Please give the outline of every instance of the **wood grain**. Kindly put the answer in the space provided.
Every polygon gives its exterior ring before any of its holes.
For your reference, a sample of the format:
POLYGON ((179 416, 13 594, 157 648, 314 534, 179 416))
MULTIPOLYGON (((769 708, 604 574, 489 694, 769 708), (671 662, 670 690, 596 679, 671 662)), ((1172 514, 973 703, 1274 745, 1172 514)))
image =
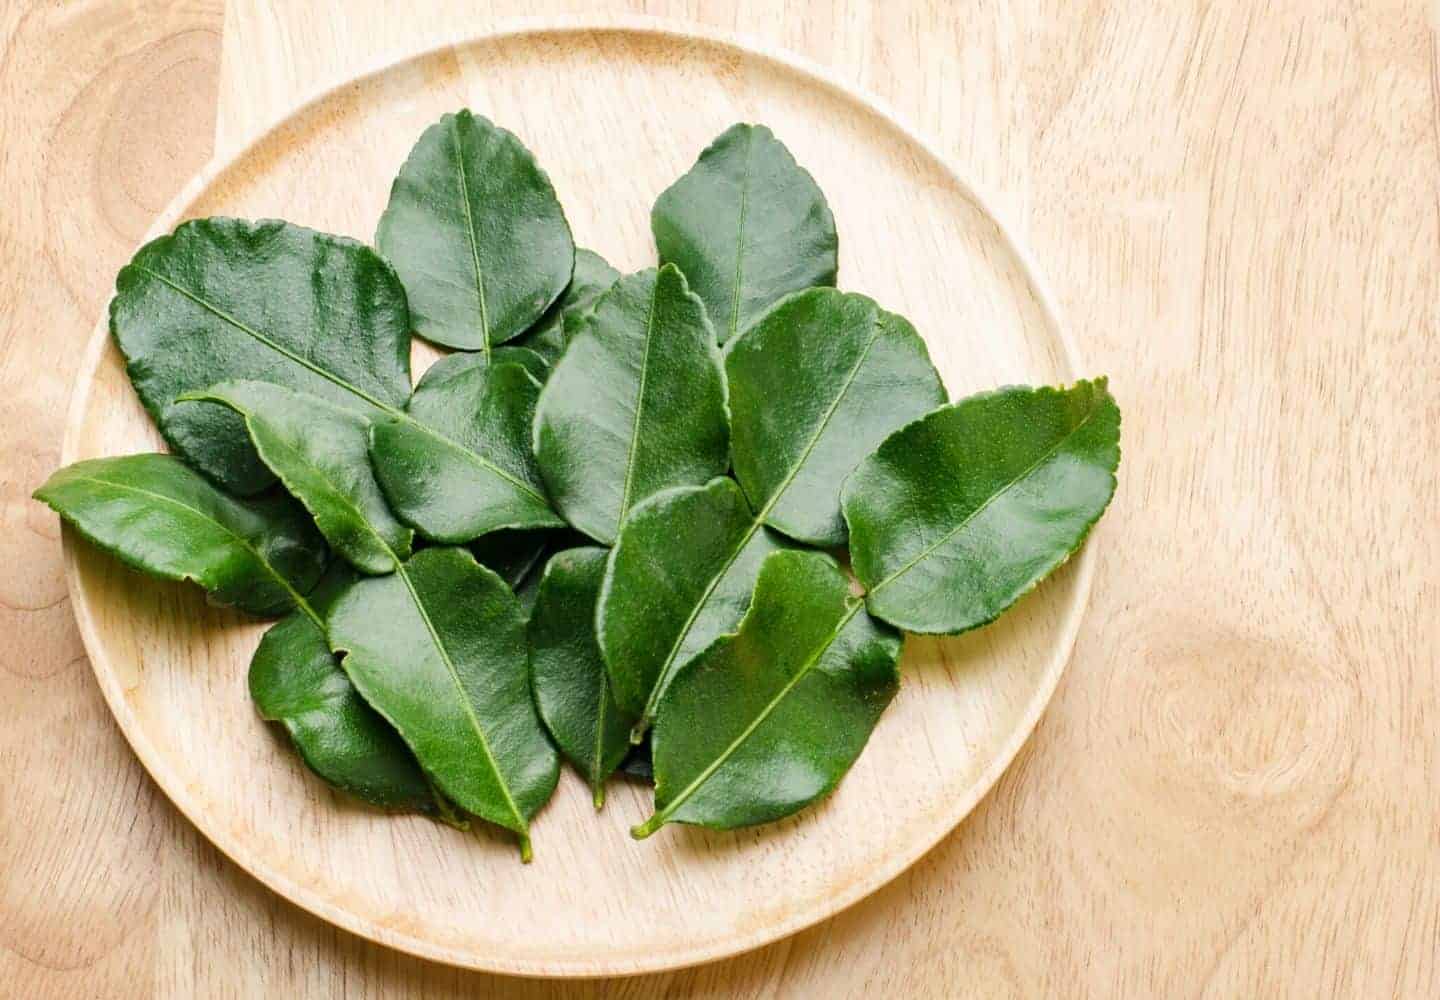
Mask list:
POLYGON ((739 959, 647 979, 555 985, 458 973, 367 944, 301 913, 222 860, 149 782, 108 717, 69 621, 54 521, 24 498, 54 464, 70 377, 116 266, 179 184, 210 154, 211 128, 230 147, 312 87, 448 32, 467 33, 506 13, 561 13, 569 4, 378 4, 362 18, 341 4, 150 5, 84 0, 61 7, 7 5, 0 20, 7 210, 0 214, 5 548, 0 594, 10 642, 0 654, 0 977, 19 996, 653 996, 1256 995, 1431 996, 1440 991, 1440 742, 1436 719, 1440 615, 1435 332, 1440 324, 1440 19, 1417 2, 1112 5, 1101 3, 648 3, 645 10, 747 32, 816 60, 899 108, 1023 223, 1088 362, 1110 371, 1126 414, 1122 488, 1101 532, 1099 575, 1085 629, 1059 693, 1020 760, 961 828, 887 889, 816 928, 739 959))

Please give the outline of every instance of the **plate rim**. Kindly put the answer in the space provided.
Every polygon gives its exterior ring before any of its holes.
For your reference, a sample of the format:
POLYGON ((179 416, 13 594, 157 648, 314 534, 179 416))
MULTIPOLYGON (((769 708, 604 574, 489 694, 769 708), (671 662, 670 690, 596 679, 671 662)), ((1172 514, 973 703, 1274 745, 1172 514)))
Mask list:
MULTIPOLYGON (((64 530, 62 544, 68 594, 91 668, 111 713, 139 762, 179 812, 233 863, 287 901, 339 928, 412 956, 474 971, 537 978, 625 977, 671 971, 740 955, 794 935, 842 912, 896 879, 953 832, 995 785, 1033 733, 1068 664, 1089 603, 1096 563, 1094 545, 1086 544, 1071 559, 1076 577, 1059 641, 1036 690, 990 764, 933 826, 841 891, 779 921, 702 946, 666 952, 649 961, 629 959, 618 965, 591 958, 568 961, 508 958, 451 947, 374 922, 315 894, 249 851, 243 838, 233 837, 187 797, 186 781, 171 772, 127 704, 118 673, 111 667, 84 592, 73 532, 64 530)), ((508 17, 457 40, 426 44, 397 56, 387 55, 355 73, 328 80, 269 120, 244 142, 211 159, 187 181, 154 220, 136 248, 169 231, 210 184, 292 120, 345 89, 449 50, 533 36, 615 31, 718 47, 773 63, 863 107, 918 145, 995 228, 999 241, 1013 257, 1051 335, 1059 345, 1067 380, 1077 379, 1082 368, 1077 348, 1029 249, 996 209, 996 200, 961 173, 924 133, 883 102, 833 73, 828 67, 754 36, 688 21, 635 14, 578 15, 508 17)), ((82 426, 109 336, 108 300, 83 352, 67 413, 60 462, 64 466, 76 460, 82 426)))

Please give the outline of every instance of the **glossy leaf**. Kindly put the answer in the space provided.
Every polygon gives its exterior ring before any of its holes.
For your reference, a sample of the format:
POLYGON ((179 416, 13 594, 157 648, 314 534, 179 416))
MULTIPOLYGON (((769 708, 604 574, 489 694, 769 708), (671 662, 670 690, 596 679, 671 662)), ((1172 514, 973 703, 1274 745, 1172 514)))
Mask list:
POLYGON ((575 253, 570 230, 549 178, 516 136, 467 110, 445 115, 421 135, 394 181, 388 205, 377 227, 376 246, 395 266, 407 290, 416 332, 437 344, 483 352, 522 333, 539 319, 570 283, 575 253))
POLYGON ((797 293, 772 308, 726 350, 726 367, 732 406, 732 445, 735 476, 766 524, 800 541, 827 548, 844 544, 846 535, 839 502, 840 487, 853 468, 891 432, 946 401, 945 390, 916 331, 904 318, 884 311, 867 297, 825 287, 797 293))
POLYGON ((576 247, 574 269, 569 286, 561 296, 532 327, 511 343, 534 351, 553 367, 574 335, 583 324, 583 318, 597 299, 619 279, 620 274, 596 252, 576 247))
POLYGON ((353 573, 338 562, 306 601, 264 634, 248 668, 250 693, 262 718, 282 725, 307 766, 331 786, 384 809, 436 811, 436 802, 428 782, 415 759, 393 728, 360 697, 328 647, 323 620, 335 598, 354 580, 353 573))
POLYGON ((540 395, 535 418, 535 455, 555 506, 573 526, 606 545, 614 541, 620 521, 632 506, 661 490, 680 485, 700 485, 725 472, 729 464, 726 389, 719 351, 701 300, 688 291, 684 277, 673 265, 628 276, 599 298, 581 332, 573 339, 540 395))
POLYGON ((774 821, 830 794, 861 752, 880 715, 897 690, 901 635, 867 615, 860 600, 849 595, 848 581, 830 557, 816 552, 789 551, 771 554, 760 571, 752 604, 736 635, 723 637, 680 669, 661 700, 652 738, 656 812, 633 833, 644 838, 671 821, 724 829, 774 821))
POLYGON ((540 384, 518 364, 509 362, 494 363, 481 354, 454 354, 434 364, 417 385, 404 414, 373 421, 370 452, 376 476, 396 515, 430 539, 459 544, 500 529, 560 527, 565 524, 549 503, 531 449, 531 425, 540 384))
POLYGON ((558 777, 558 758, 543 730, 531 697, 524 619, 519 603, 503 581, 461 548, 440 547, 421 550, 391 575, 361 580, 338 598, 327 619, 329 642, 356 688, 397 730, 440 790, 461 808, 518 834, 523 859, 530 859, 529 821, 552 793, 558 777))
POLYGON ((693 168, 658 197, 650 219, 661 263, 677 263, 706 305, 721 344, 741 333, 774 303, 791 292, 818 285, 836 284, 838 243, 833 216, 818 185, 767 127, 738 123, 723 133, 702 153, 693 168))
POLYGON ((290 610, 316 583, 325 565, 326 550, 303 508, 285 496, 240 502, 224 493, 172 455, 142 454, 82 461, 57 470, 35 494, 83 536, 133 568, 165 579, 195 582, 208 591, 212 601, 260 616, 274 616, 290 610))
POLYGON ((369 421, 363 416, 328 403, 316 397, 271 383, 243 381, 224 383, 182 398, 201 398, 223 403, 241 414, 258 454, 291 494, 303 503, 334 550, 363 573, 380 574, 391 572, 397 560, 408 558, 414 533, 393 516, 376 481, 368 457, 369 421))
POLYGON ((230 380, 263 380, 310 393, 364 415, 400 408, 410 392, 410 324, 404 291, 394 270, 369 248, 358 242, 275 220, 256 222, 227 218, 192 220, 141 248, 118 274, 109 325, 139 396, 175 451, 234 493, 254 493, 274 480, 253 450, 240 416, 216 403, 175 403, 180 394, 230 380))
POLYGON ((1119 456, 1119 412, 1103 378, 1067 389, 1015 387, 976 395, 940 409, 892 434, 848 479, 841 501, 850 530, 853 571, 867 588, 870 613, 901 628, 918 633, 959 633, 992 621, 1077 549, 1114 494, 1119 456))
POLYGON ((729 478, 719 478, 702 487, 685 487, 663 492, 636 507, 624 523, 607 567, 597 615, 599 640, 618 703, 640 718, 633 740, 653 721, 655 708, 676 669, 722 634, 733 631, 745 613, 764 556, 786 544, 756 521, 739 488, 729 478))
POLYGON ((605 781, 630 751, 629 731, 635 719, 616 704, 595 635, 595 611, 608 553, 604 548, 587 547, 558 552, 546 564, 529 624, 532 682, 540 715, 555 742, 590 785, 597 810, 603 803, 605 781))

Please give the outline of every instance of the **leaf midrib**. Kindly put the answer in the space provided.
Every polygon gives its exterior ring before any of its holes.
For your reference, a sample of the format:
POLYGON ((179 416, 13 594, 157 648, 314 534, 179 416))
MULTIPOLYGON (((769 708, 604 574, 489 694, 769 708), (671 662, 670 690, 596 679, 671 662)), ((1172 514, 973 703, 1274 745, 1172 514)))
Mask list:
POLYGON ((668 675, 673 672, 675 659, 700 611, 722 579, 792 483, 817 444, 878 340, 884 326, 884 318, 877 315, 873 333, 836 395, 819 422, 810 440, 755 517, 723 564, 712 578, 691 612, 663 664, 636 728, 643 730, 652 720, 658 705, 659 695, 668 684, 668 675))
POLYGON ((504 775, 499 767, 483 728, 465 690, 457 669, 415 587, 405 566, 397 561, 396 574, 404 583, 437 651, 440 655, 454 685, 468 720, 478 739, 485 756, 486 762, 495 775, 506 806, 515 818, 522 838, 528 834, 528 825, 515 803, 504 775))
POLYGON ((464 152, 459 129, 459 119, 457 115, 451 120, 457 171, 461 190, 461 198, 464 209, 467 236, 474 273, 476 294, 481 327, 483 355, 488 359, 491 352, 487 305, 483 282, 483 272, 479 256, 478 237, 475 228, 471 206, 468 179, 464 164, 464 152))
POLYGON ((751 171, 751 159, 754 137, 753 127, 746 130, 746 144, 742 172, 737 229, 736 263, 730 315, 729 330, 726 338, 727 342, 734 337, 737 331, 741 284, 743 276, 744 242, 745 227, 748 209, 748 194, 751 171))
MULTIPOLYGON (((289 452, 293 460, 309 468, 314 475, 321 480, 332 500, 344 507, 382 549, 390 555, 394 563, 398 566, 399 560, 398 555, 390 544, 379 532, 366 514, 341 490, 336 486, 331 477, 322 467, 311 461, 297 449, 282 440, 276 442, 280 448, 289 452)), ((252 414, 246 413, 246 422, 254 442, 254 418, 252 414)), ((303 499, 296 493, 296 497, 304 503, 303 499)), ((316 515, 311 510, 312 518, 316 515)))
POLYGON ((401 411, 383 402, 351 383, 287 348, 242 321, 225 310, 160 273, 142 265, 133 265, 141 272, 153 278, 183 297, 249 336, 256 341, 333 384, 351 393, 380 410, 397 414, 401 411))
POLYGON ((769 717, 780 704, 812 669, 863 605, 863 601, 851 600, 847 602, 847 611, 825 639, 814 652, 746 727, 688 784, 663 808, 658 810, 641 827, 648 830, 657 829, 727 762, 769 717))
POLYGON ((172 497, 136 486, 90 476, 75 476, 72 480, 86 482, 116 490, 129 492, 156 500, 187 512, 204 523, 215 526, 252 555, 256 561, 290 596, 297 606, 303 610, 319 625, 320 620, 301 594, 280 574, 248 539, 232 530, 225 524, 202 511, 172 497))
POLYGON ((1035 470, 1053 457, 1060 448, 1089 423, 1099 408, 1094 405, 1083 419, 1062 436, 1033 462, 989 496, 978 506, 961 520, 957 525, 870 589, 868 594, 873 595, 902 575, 908 572, 963 530, 966 526, 1019 483, 1030 476, 1035 470))
POLYGON ((178 294, 270 349, 363 400, 393 418, 404 421, 420 429, 427 434, 451 446, 474 464, 525 492, 545 506, 550 507, 548 499, 530 486, 496 465, 481 454, 416 419, 405 411, 382 402, 358 387, 295 353, 208 300, 196 294, 161 274, 141 265, 134 265, 143 273, 149 275, 178 294))
POLYGON ((655 314, 660 291, 661 275, 657 272, 651 292, 645 331, 645 345, 643 354, 627 459, 626 473, 617 520, 617 532, 619 523, 623 521, 629 505, 629 500, 632 492, 640 430, 643 413, 653 335, 655 314))

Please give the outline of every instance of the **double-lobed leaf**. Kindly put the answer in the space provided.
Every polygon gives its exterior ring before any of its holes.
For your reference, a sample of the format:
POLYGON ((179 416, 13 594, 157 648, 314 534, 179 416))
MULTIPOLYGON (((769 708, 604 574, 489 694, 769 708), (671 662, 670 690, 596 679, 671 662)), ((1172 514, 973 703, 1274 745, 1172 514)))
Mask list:
POLYGON ((1078 382, 1070 389, 1015 387, 975 395, 935 411, 889 436, 848 478, 841 501, 850 532, 853 571, 866 588, 870 613, 911 632, 953 634, 981 626, 993 620, 1075 551, 1114 495, 1119 457, 1119 411, 1104 379, 1078 382))
POLYGON ((252 442, 263 462, 314 517, 315 523, 335 551, 363 573, 386 574, 409 555, 414 532, 394 517, 375 479, 368 456, 369 421, 365 417, 314 396, 267 382, 244 381, 223 383, 181 398, 209 400, 227 405, 243 416, 252 442))
POLYGON ((620 274, 595 252, 576 247, 574 269, 570 283, 564 292, 529 330, 511 342, 515 346, 532 350, 550 366, 555 364, 583 324, 584 317, 596 300, 620 278, 620 274))
POLYGON ((541 384, 521 365, 498 354, 494 359, 481 354, 454 354, 435 363, 417 384, 404 413, 372 420, 370 453, 378 480, 395 514, 431 540, 461 544, 496 530, 564 527, 564 522, 551 507, 531 449, 531 426, 541 384))
POLYGON ((423 771, 395 730, 359 696, 328 645, 323 619, 333 603, 355 577, 337 562, 313 592, 290 614, 270 627, 262 638, 249 666, 249 689, 260 716, 283 726, 306 766, 332 787, 384 809, 435 812, 438 805, 423 771))
POLYGON ((921 338, 903 317, 884 311, 868 297, 827 288, 816 288, 794 294, 776 305, 728 347, 725 364, 731 398, 733 463, 736 477, 765 523, 795 540, 818 546, 840 546, 846 539, 838 494, 846 477, 888 434, 946 401, 945 391, 921 338))
POLYGON ((404 282, 417 333, 429 340, 449 347, 486 352, 531 327, 570 284, 576 254, 570 230, 550 180, 516 135, 467 110, 445 115, 421 135, 398 174, 376 232, 376 246, 392 262, 404 282))
POLYGON ((611 544, 628 509, 659 491, 681 485, 700 485, 725 472, 729 463, 726 388, 719 350, 702 301, 688 289, 685 277, 673 264, 624 277, 598 299, 583 326, 560 359, 540 395, 535 415, 534 452, 553 503, 572 525, 600 542, 611 544))
POLYGON ((264 380, 304 391, 365 415, 401 407, 410 392, 410 322, 405 293, 394 270, 370 248, 349 239, 274 220, 256 222, 218 217, 190 221, 141 248, 119 273, 110 310, 110 327, 137 393, 176 453, 233 492, 250 495, 274 481, 253 450, 240 416, 215 402, 176 402, 181 394, 231 380, 264 380))
POLYGON ((901 635, 866 614, 862 600, 850 596, 847 579, 831 558, 819 552, 785 551, 769 555, 759 573, 752 603, 736 635, 722 637, 679 670, 662 697, 652 740, 656 813, 633 832, 643 838, 671 821, 725 829, 779 820, 831 792, 859 755, 880 715, 897 690, 901 635))
POLYGON ((650 218, 660 262, 677 264, 704 301, 721 344, 740 334, 775 302, 791 292, 818 285, 836 284, 838 242, 833 216, 817 184, 766 126, 737 123, 719 136, 700 155, 695 165, 657 198, 650 218))
POLYGON ((463 548, 439 547, 419 551, 390 575, 361 580, 338 597, 327 618, 328 640, 360 695, 395 727, 440 791, 460 808, 519 835, 522 859, 530 858, 529 821, 552 793, 558 777, 558 758, 541 725, 531 693, 524 615, 514 594, 496 574, 481 566, 463 548))
POLYGON ((662 492, 637 506, 625 520, 606 569, 597 615, 599 641, 618 703, 639 719, 633 739, 653 722, 658 703, 676 670, 717 637, 734 629, 745 613, 761 563, 768 554, 788 544, 757 521, 733 479, 718 478, 701 487, 682 487, 662 492))
POLYGON ((631 750, 629 734, 635 718, 617 705, 595 635, 595 609, 604 576, 607 550, 596 547, 579 547, 556 553, 548 562, 539 583, 537 599, 528 626, 531 654, 531 676, 540 716, 562 752, 586 778, 597 809, 603 804, 604 783, 631 750))
POLYGON ((165 579, 194 582, 207 590, 212 601, 264 617, 280 615, 297 606, 318 580, 326 562, 325 545, 303 510, 286 496, 244 501, 230 497, 173 455, 140 454, 81 461, 58 470, 34 493, 83 536, 133 568, 165 579))
POLYGON ((669 679, 686 660, 741 622, 764 554, 787 543, 763 526, 773 528, 800 542, 836 546, 845 540, 839 497, 845 478, 883 436, 944 400, 944 389, 915 330, 901 317, 886 312, 866 297, 818 287, 785 298, 727 348, 735 471, 744 492, 728 479, 717 479, 698 491, 668 493, 636 508, 621 526, 598 615, 601 644, 621 704, 639 716, 637 732, 651 725, 669 679))

